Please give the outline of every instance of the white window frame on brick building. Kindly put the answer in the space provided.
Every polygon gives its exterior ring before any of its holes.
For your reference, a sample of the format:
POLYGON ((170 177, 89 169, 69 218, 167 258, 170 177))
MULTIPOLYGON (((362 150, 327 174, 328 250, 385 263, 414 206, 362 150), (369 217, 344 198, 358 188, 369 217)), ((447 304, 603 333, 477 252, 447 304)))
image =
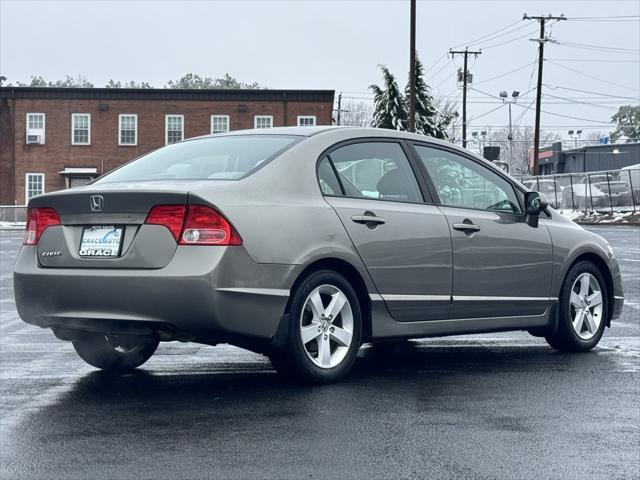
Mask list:
POLYGON ((211 133, 228 132, 230 128, 230 115, 211 115, 211 133))
POLYGON ((176 143, 180 141, 184 140, 184 115, 178 114, 166 114, 165 117, 165 145, 176 143), (169 131, 170 123, 176 119, 180 119, 180 130, 172 129, 171 132, 180 132, 180 139, 175 139, 169 143, 169 131))
POLYGON ((26 113, 26 133, 25 142, 28 144, 45 144, 45 135, 46 119, 44 113, 26 113))
POLYGON ((29 172, 25 174, 25 206, 32 197, 45 193, 45 173, 35 173, 29 172))
POLYGON ((72 113, 71 132, 71 141, 72 145, 91 145, 91 114, 87 113, 72 113), (86 141, 78 141, 76 137, 76 130, 78 133, 86 131, 86 141), (86 124, 78 126, 78 121, 86 117, 86 124))
POLYGON ((255 115, 254 118, 254 128, 273 128, 273 115, 255 115))
POLYGON ((312 116, 307 115, 303 116, 297 116, 297 125, 300 126, 315 126, 316 124, 316 116, 312 116))
POLYGON ((137 146, 138 117, 137 114, 119 114, 118 121, 118 146, 137 146), (127 133, 126 138, 123 139, 123 133, 127 133), (131 132, 133 132, 133 137, 131 137, 131 132))

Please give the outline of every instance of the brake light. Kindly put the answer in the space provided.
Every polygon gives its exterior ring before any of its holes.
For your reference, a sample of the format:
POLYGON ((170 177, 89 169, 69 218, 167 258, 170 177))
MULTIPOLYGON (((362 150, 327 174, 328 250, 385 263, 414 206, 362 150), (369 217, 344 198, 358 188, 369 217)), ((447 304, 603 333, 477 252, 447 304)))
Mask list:
POLYGON ((160 205, 152 208, 147 217, 145 223, 148 224, 162 225, 168 228, 177 242, 179 240, 184 220, 186 209, 186 205, 160 205))
POLYGON ((233 246, 242 244, 242 240, 236 231, 230 224, 221 214, 211 207, 200 205, 188 205, 187 214, 179 244, 184 245, 226 245, 233 246))
POLYGON ((164 225, 170 230, 176 242, 182 245, 213 245, 234 246, 243 244, 241 238, 234 228, 221 214, 211 207, 200 205, 160 205, 152 208, 145 223, 150 224, 164 225))
POLYGON ((23 243, 25 245, 36 245, 38 242, 44 230, 48 227, 54 225, 60 225, 60 219, 55 209, 47 207, 41 207, 39 208, 29 208, 27 214, 27 223, 23 243))

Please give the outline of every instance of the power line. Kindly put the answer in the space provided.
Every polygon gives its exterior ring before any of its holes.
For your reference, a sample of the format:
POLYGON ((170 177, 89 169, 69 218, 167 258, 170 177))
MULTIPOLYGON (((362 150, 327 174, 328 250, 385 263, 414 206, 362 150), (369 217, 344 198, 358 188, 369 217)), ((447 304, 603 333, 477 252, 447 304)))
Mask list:
POLYGON ((566 87, 549 85, 548 83, 543 85, 554 90, 556 89, 560 89, 590 94, 597 95, 604 97, 614 98, 619 99, 637 100, 637 98, 633 97, 613 95, 609 94, 590 91, 566 87))
POLYGON ((425 75, 431 71, 434 68, 443 60, 449 57, 448 56, 445 52, 434 64, 433 64, 427 69, 426 69, 424 73, 425 75))
POLYGON ((496 31, 474 39, 470 41, 461 43, 450 48, 459 48, 463 46, 473 44, 486 39, 495 35, 498 33, 508 29, 512 27, 520 22, 520 20, 518 20, 506 26, 501 28, 496 31))
POLYGON ((535 29, 534 31, 531 31, 519 36, 494 44, 480 47, 482 50, 486 50, 494 48, 508 44, 520 39, 528 37, 536 33, 535 29))
POLYGON ((639 89, 634 88, 612 82, 603 79, 580 71, 563 65, 554 61, 547 59, 547 61, 564 69, 581 75, 607 84, 621 88, 628 89, 626 90, 640 91, 639 89))
POLYGON ((570 21, 596 20, 603 20, 601 21, 608 20, 629 19, 640 18, 640 15, 619 15, 617 16, 595 16, 575 17, 571 17, 570 21))
POLYGON ((620 47, 598 46, 600 45, 587 44, 571 42, 561 42, 557 41, 556 44, 562 46, 587 50, 599 51, 609 53, 632 54, 636 54, 640 53, 640 50, 634 49, 629 49, 620 47))
POLYGON ((548 58, 545 60, 552 61, 577 62, 583 62, 606 63, 640 63, 640 60, 635 60, 603 59, 583 59, 561 58, 548 58))
MULTIPOLYGON (((540 112, 551 115, 560 117, 589 122, 592 123, 603 124, 611 124, 615 122, 607 122, 603 121, 595 120, 567 115, 551 112, 544 110, 540 110, 540 112)), ((521 107, 523 107, 523 106, 519 104, 515 104, 521 107)))
POLYGON ((506 105, 507 105, 507 103, 503 103, 497 107, 490 110, 484 113, 473 117, 469 119, 469 122, 485 116, 498 110, 506 105))
MULTIPOLYGON (((437 77, 439 73, 441 73, 443 70, 452 65, 452 62, 448 62, 439 69, 434 73, 427 78, 426 81, 430 81, 437 77)), ((453 64, 454 66, 456 65, 454 64, 453 64)))
MULTIPOLYGON (((569 102, 571 103, 580 104, 592 106, 616 111, 619 109, 617 108, 608 106, 594 103, 581 101, 573 100, 569 102)), ((565 98, 546 93, 547 94, 543 94, 544 97, 549 97, 558 99, 565 100, 565 98)))
POLYGON ((475 82, 475 86, 476 85, 492 81, 493 80, 504 77, 511 74, 524 69, 530 66, 536 62, 531 62, 515 69, 503 73, 478 82, 475 82))

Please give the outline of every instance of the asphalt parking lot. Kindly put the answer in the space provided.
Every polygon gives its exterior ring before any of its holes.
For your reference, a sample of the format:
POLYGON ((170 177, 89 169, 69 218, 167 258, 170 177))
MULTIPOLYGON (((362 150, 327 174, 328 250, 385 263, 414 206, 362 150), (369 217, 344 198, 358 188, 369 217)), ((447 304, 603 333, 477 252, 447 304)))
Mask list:
POLYGON ((85 479, 138 478, 568 478, 640 478, 640 229, 632 227, 591 227, 613 245, 623 273, 626 301, 622 315, 606 333, 598 348, 584 355, 557 354, 542 340, 521 332, 430 339, 395 345, 363 347, 353 372, 340 384, 318 387, 295 386, 281 381, 262 356, 228 346, 210 347, 176 343, 162 344, 154 357, 137 372, 116 378, 84 365, 69 344, 56 340, 50 332, 20 322, 14 307, 11 272, 22 234, 0 230, 0 478, 85 479))

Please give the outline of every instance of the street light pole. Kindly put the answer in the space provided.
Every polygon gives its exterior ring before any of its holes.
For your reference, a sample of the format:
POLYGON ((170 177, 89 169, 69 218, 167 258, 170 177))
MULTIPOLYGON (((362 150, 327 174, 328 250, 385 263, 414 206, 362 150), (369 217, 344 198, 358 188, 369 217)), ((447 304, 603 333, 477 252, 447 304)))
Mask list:
POLYGON ((409 82, 409 109, 408 130, 411 132, 415 132, 415 105, 416 95, 415 86, 416 48, 415 44, 416 28, 416 0, 410 0, 410 59, 409 82))
POLYGON ((508 137, 509 143, 509 165, 513 167, 513 142, 512 119, 512 101, 508 102, 509 118, 509 133, 508 137))
POLYGON ((509 117, 509 131, 508 135, 509 147, 509 165, 513 168, 513 140, 512 117, 512 103, 516 102, 520 92, 518 91, 513 91, 511 95, 512 99, 510 100, 506 100, 508 97, 507 91, 501 91, 499 94, 503 101, 504 102, 508 103, 509 117))

